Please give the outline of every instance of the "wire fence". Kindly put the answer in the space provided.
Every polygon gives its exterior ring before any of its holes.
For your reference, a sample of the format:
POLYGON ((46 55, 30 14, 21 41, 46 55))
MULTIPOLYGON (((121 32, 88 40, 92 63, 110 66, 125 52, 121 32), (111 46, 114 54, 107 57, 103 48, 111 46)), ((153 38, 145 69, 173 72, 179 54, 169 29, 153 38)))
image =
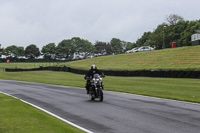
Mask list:
POLYGON ((43 67, 52 66, 56 66, 60 64, 61 63, 0 63, 0 67, 1 69, 6 68, 21 68, 25 69, 34 68, 38 68, 42 66, 43 67))
POLYGON ((4 67, 0 67, 0 71, 5 71, 5 68, 4 67))
POLYGON ((6 68, 15 69, 25 69, 38 68, 42 67, 55 66, 59 66, 62 64, 55 62, 51 62, 49 63, 0 63, 0 71, 5 71, 6 68))

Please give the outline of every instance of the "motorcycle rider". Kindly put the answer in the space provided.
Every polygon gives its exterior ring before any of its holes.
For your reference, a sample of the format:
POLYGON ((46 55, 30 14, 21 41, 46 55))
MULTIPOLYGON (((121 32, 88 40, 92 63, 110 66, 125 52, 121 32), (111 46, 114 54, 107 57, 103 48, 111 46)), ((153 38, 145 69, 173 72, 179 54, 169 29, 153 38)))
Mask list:
POLYGON ((104 73, 97 69, 96 65, 92 65, 91 68, 86 74, 84 78, 84 79, 88 81, 86 81, 86 86, 87 94, 89 94, 89 89, 91 85, 90 80, 92 77, 93 79, 94 74, 98 74, 102 76, 103 77, 105 77, 104 73))

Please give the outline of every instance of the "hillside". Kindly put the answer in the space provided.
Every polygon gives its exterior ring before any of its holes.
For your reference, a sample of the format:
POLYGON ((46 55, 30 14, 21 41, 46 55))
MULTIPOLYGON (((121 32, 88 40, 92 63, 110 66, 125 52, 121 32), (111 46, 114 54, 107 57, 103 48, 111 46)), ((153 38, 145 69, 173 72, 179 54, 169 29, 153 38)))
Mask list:
POLYGON ((167 70, 171 69, 178 70, 200 70, 200 46, 186 46, 188 47, 172 48, 167 48, 169 49, 151 51, 141 52, 126 54, 114 55, 98 57, 89 59, 70 62, 64 63, 66 65, 70 67, 78 68, 83 69, 89 69, 92 64, 96 64, 99 69, 116 70, 159 70, 157 69, 167 70))

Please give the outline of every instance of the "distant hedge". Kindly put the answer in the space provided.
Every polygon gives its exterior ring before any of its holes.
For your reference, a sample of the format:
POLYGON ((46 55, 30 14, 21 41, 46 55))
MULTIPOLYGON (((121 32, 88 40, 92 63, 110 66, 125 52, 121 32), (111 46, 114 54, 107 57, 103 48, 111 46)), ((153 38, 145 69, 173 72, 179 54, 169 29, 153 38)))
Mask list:
MULTIPOLYGON (((105 73, 105 75, 110 76, 116 76, 133 77, 157 77, 174 78, 200 78, 200 71, 196 71, 176 70, 141 70, 131 71, 113 70, 103 70, 101 71, 105 73)), ((70 72, 78 74, 86 74, 88 70, 84 70, 75 68, 67 67, 68 66, 60 67, 51 67, 53 66, 47 67, 42 67, 42 66, 39 68, 25 69, 15 68, 17 69, 6 68, 5 71, 9 72, 26 71, 39 71, 44 70, 59 71, 70 72)))

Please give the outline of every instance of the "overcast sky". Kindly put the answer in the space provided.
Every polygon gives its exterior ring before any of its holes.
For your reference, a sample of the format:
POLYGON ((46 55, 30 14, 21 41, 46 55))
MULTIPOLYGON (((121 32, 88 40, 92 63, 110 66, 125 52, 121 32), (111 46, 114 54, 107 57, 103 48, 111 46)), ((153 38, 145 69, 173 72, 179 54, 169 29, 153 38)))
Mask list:
POLYGON ((165 18, 171 14, 176 14, 182 17, 186 20, 200 20, 200 0, 0 0, 0 44, 5 48, 11 45, 23 46, 25 47, 31 44, 36 44, 40 49, 46 44, 54 42, 56 45, 64 39, 70 39, 73 37, 80 37, 94 43, 98 40, 99 41, 110 42, 111 39, 115 37, 125 41, 136 42, 137 39, 141 37, 144 32, 153 31, 160 24, 165 23, 165 18))

